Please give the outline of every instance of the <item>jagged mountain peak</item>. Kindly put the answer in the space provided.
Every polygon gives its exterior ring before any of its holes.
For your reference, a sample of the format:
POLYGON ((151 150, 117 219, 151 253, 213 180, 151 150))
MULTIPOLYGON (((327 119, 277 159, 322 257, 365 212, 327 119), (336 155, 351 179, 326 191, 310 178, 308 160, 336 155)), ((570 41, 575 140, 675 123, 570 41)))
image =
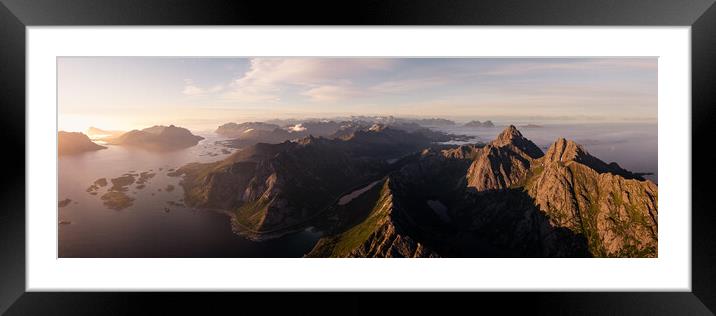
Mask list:
POLYGON ((577 161, 590 155, 585 151, 583 147, 572 140, 568 140, 560 137, 550 146, 545 156, 545 162, 552 162, 559 161, 564 162, 573 161, 577 161))
POLYGON ((621 168, 616 162, 608 164, 588 153, 582 146, 571 140, 558 138, 548 150, 543 160, 535 167, 526 182, 527 191, 541 210, 550 216, 551 223, 559 227, 565 227, 586 237, 592 255, 602 257, 649 257, 657 255, 657 203, 658 197, 656 185, 638 175, 621 168))
POLYGON ((594 170, 599 173, 610 173, 622 176, 627 179, 645 180, 642 176, 624 169, 615 162, 607 163, 593 156, 586 151, 583 146, 572 140, 568 140, 563 138, 558 138, 549 148, 544 157, 544 163, 548 164, 558 162, 565 163, 572 162, 576 162, 586 166, 594 170))
POLYGON ((540 148, 531 141, 523 136, 521 132, 513 125, 510 125, 498 135, 496 139, 489 144, 496 147, 502 147, 511 145, 521 150, 529 156, 534 159, 541 158, 544 154, 540 148))
POLYGON ((498 136, 497 139, 500 140, 510 140, 517 137, 523 137, 520 131, 513 125, 510 125, 504 129, 498 136))

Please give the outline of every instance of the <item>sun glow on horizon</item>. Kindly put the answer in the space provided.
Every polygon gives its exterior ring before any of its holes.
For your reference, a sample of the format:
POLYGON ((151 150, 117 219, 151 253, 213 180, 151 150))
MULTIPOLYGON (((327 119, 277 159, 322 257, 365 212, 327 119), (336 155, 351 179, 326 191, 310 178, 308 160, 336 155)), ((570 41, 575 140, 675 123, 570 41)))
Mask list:
POLYGON ((142 57, 64 57, 58 59, 58 129, 70 131, 84 131, 91 126, 109 130, 126 130, 173 124, 195 130, 210 130, 223 123, 276 119, 327 118, 356 115, 389 115, 407 117, 441 117, 454 120, 491 119, 536 119, 560 121, 617 121, 657 122, 657 58, 176 58, 142 57))

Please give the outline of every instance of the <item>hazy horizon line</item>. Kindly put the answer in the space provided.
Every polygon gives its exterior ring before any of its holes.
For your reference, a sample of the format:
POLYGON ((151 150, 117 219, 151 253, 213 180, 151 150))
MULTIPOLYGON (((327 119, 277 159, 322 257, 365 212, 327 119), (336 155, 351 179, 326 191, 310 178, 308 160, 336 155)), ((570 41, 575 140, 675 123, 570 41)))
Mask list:
POLYGON ((91 127, 107 130, 129 131, 159 125, 169 126, 174 125, 192 130, 203 131, 210 129, 214 129, 223 124, 230 123, 263 122, 275 120, 282 121, 301 121, 326 120, 339 121, 354 118, 364 117, 368 118, 391 117, 398 119, 418 120, 423 119, 444 119, 453 121, 457 124, 462 124, 474 120, 485 121, 489 120, 499 125, 522 124, 562 124, 577 123, 598 124, 621 123, 658 123, 658 117, 625 117, 581 116, 550 116, 528 115, 519 116, 505 115, 482 116, 460 115, 401 115, 379 114, 328 114, 324 115, 312 114, 297 115, 297 114, 278 116, 250 117, 252 116, 221 119, 192 119, 156 120, 152 122, 139 122, 126 126, 94 124, 90 123, 81 129, 63 128, 60 123, 62 119, 58 119, 58 131, 79 132, 85 132, 91 127))

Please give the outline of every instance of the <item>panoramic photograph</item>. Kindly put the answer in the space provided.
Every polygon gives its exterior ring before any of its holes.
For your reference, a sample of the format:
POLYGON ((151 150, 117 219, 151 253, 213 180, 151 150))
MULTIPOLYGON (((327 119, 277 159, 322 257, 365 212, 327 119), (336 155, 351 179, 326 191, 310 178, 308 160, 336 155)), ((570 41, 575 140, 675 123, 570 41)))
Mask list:
POLYGON ((59 258, 444 258, 658 258, 658 59, 654 57, 550 58, 250 57, 57 57, 57 211, 58 237, 59 258))

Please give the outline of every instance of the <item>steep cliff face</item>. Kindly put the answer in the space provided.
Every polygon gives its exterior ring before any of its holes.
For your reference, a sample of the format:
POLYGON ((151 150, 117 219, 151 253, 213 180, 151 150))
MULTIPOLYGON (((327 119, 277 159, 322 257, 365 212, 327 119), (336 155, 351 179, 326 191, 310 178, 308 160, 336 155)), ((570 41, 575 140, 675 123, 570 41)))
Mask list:
POLYGON ((645 180, 640 176, 620 167, 617 163, 613 162, 608 164, 597 158, 591 155, 580 145, 571 140, 567 140, 563 138, 558 138, 550 147, 544 159, 545 162, 568 162, 572 161, 577 162, 590 168, 599 173, 610 173, 630 179, 645 180))
POLYGON ((526 176, 529 170, 532 159, 515 147, 511 146, 506 146, 496 147, 492 145, 488 145, 482 149, 471 165, 467 175, 468 182, 468 186, 476 188, 479 191, 505 189, 509 188, 521 182, 526 176))
POLYGON ((533 142, 524 137, 518 129, 514 126, 510 125, 497 136, 497 138, 490 143, 492 146, 499 147, 509 147, 516 148, 514 151, 527 156, 533 159, 541 158, 544 154, 533 142))
POLYGON ((460 249, 460 253, 468 256, 483 257, 588 257, 592 256, 588 249, 587 240, 580 234, 563 227, 552 225, 547 217, 534 203, 534 199, 520 188, 490 190, 481 192, 469 191, 462 203, 457 206, 455 218, 458 223, 458 238, 465 241, 468 245, 460 249))
POLYGON ((582 147, 571 141, 559 139, 550 148, 544 158, 535 162, 535 170, 539 171, 530 178, 525 189, 535 200, 537 206, 548 215, 552 224, 561 227, 565 227, 582 234, 588 239, 590 251, 596 256, 640 257, 657 255, 657 205, 658 199, 657 186, 651 181, 626 178, 622 175, 632 177, 631 173, 614 165, 609 165, 588 154, 582 147))
MULTIPOLYGON (((462 214, 476 231, 511 228, 518 234, 533 230, 525 235, 540 239, 536 244, 544 249, 555 248, 549 236, 558 231, 564 236, 566 228, 573 234, 585 237, 590 255, 604 257, 648 257, 657 255, 657 187, 654 183, 624 169, 615 163, 608 164, 591 155, 580 144, 561 138, 555 141, 545 155, 530 141, 524 137, 511 125, 487 146, 474 150, 473 161, 467 173, 468 187, 476 189, 471 193, 474 203, 462 214), (520 216, 509 216, 510 212, 525 213, 520 216), (537 208, 542 217, 529 208, 537 208), (537 230, 528 228, 535 225, 540 226, 537 230), (533 217, 532 224, 524 222, 533 217), (499 220, 502 224, 495 224, 494 220, 499 220), (510 220, 500 220, 506 216, 510 220)), ((513 233, 503 235, 515 241, 525 242, 513 233)), ((503 247, 512 247, 506 240, 503 247)), ((557 249, 557 254, 565 252, 557 249)), ((576 239, 566 244, 574 243, 576 239)))
POLYGON ((224 161, 210 164, 191 164, 178 169, 184 176, 182 183, 186 193, 185 201, 191 206, 234 210, 238 224, 248 231, 256 233, 274 231, 286 228, 303 221, 318 213, 335 201, 340 193, 372 177, 377 177, 384 165, 375 161, 356 160, 322 140, 313 139, 298 143, 288 142, 275 145, 261 144, 242 151, 224 161))
POLYGON ((473 162, 468 171, 467 179, 469 187, 473 187, 478 191, 506 189, 520 184, 524 181, 528 174, 530 167, 534 160, 543 156, 542 151, 534 143, 523 137, 521 133, 513 126, 508 126, 498 137, 485 147, 478 149, 474 155, 473 162))
POLYGON ((256 189, 246 191, 252 183, 254 189, 266 181, 271 172, 263 161, 270 159, 283 150, 287 150, 297 145, 287 142, 274 145, 266 144, 258 144, 236 152, 224 160, 211 163, 192 163, 179 168, 175 174, 183 174, 182 184, 185 195, 185 202, 189 205, 200 207, 226 209, 230 209, 246 200, 247 196, 257 196, 256 189))

